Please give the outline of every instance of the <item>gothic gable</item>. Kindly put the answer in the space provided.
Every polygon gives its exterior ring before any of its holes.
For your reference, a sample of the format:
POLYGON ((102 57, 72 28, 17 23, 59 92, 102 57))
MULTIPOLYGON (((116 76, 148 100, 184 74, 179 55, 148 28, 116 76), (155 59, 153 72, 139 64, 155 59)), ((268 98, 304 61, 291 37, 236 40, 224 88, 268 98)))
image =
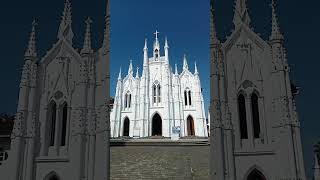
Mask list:
POLYGON ((70 96, 75 89, 76 84, 79 82, 80 72, 79 67, 80 69, 81 56, 64 40, 60 40, 54 46, 41 61, 40 65, 44 75, 42 81, 44 85, 42 91, 48 95, 48 98, 53 97, 56 92, 62 92, 66 96, 70 97, 70 96))
POLYGON ((72 57, 79 63, 80 63, 81 56, 80 55, 66 40, 62 39, 55 44, 53 46, 41 60, 40 62, 41 64, 46 66, 49 63, 60 54, 68 55, 72 57))
POLYGON ((243 82, 247 80, 251 80, 254 84, 258 84, 269 77, 270 75, 271 62, 272 62, 270 54, 270 46, 251 30, 245 26, 243 26, 236 31, 235 31, 229 39, 225 42, 223 46, 225 55, 225 60, 226 64, 229 78, 232 78, 237 90, 243 82))

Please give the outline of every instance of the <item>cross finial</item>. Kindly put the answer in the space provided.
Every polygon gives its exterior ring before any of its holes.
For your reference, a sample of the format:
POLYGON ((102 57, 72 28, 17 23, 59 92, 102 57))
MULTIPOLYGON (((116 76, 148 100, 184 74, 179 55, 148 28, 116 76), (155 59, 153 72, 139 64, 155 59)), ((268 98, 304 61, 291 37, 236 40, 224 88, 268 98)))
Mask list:
POLYGON ((32 23, 32 27, 35 28, 38 24, 36 21, 36 19, 34 19, 32 23))
POLYGON ((155 38, 158 39, 158 34, 161 33, 156 30, 157 31, 153 34, 157 37, 155 38))
POLYGON ((90 17, 88 17, 85 22, 88 27, 92 22, 93 22, 90 17))

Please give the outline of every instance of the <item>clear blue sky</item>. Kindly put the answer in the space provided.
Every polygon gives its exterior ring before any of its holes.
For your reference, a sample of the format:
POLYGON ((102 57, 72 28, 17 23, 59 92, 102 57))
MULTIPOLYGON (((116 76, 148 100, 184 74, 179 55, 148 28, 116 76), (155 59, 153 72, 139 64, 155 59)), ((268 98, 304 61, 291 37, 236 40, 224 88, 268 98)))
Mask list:
POLYGON ((148 37, 149 55, 152 56, 153 42, 155 37, 153 34, 157 29, 160 33, 159 36, 163 55, 163 49, 165 36, 167 36, 170 48, 169 53, 171 65, 174 71, 174 64, 177 63, 179 72, 182 72, 183 53, 186 53, 189 65, 189 69, 194 73, 194 63, 196 60, 200 72, 200 76, 202 84, 206 108, 208 110, 209 98, 209 70, 209 61, 210 57, 209 40, 209 0, 198 1, 192 0, 177 1, 167 0, 158 1, 142 0, 137 1, 127 0, 111 1, 111 65, 111 74, 113 78, 111 80, 112 94, 114 94, 115 86, 120 66, 122 67, 123 76, 127 75, 130 59, 132 59, 134 67, 139 66, 142 71, 143 55, 144 39, 148 37))
MULTIPOLYGON (((169 39, 171 64, 178 63, 180 72, 183 53, 187 53, 189 65, 192 71, 194 60, 198 62, 199 69, 207 107, 208 103, 209 68, 208 64, 209 60, 209 0, 111 0, 111 7, 111 65, 112 85, 115 86, 114 81, 118 75, 119 67, 126 73, 128 67, 129 59, 133 59, 134 66, 141 66, 143 54, 142 50, 145 36, 149 39, 149 45, 153 40, 153 32, 157 29, 161 32, 160 37, 163 43, 163 39, 166 35, 169 39)), ((310 178, 312 174, 312 146, 319 139, 320 131, 319 104, 320 79, 318 74, 320 63, 318 56, 320 38, 319 34, 320 30, 318 9, 320 1, 310 0, 301 1, 297 0, 280 0, 279 14, 280 18, 281 30, 285 35, 289 61, 292 66, 294 81, 303 88, 298 98, 298 110, 302 128, 302 135, 304 148, 306 169, 310 178)), ((55 41, 59 22, 63 7, 63 0, 48 1, 38 0, 31 0, 27 1, 3 1, 0 8, 0 52, 1 56, 0 77, 1 87, 0 100, 0 112, 15 113, 18 94, 18 90, 24 51, 26 47, 32 19, 37 18, 39 22, 38 31, 39 29, 38 40, 39 53, 42 57, 55 41)), ((101 46, 104 24, 105 1, 80 0, 82 1, 73 1, 73 16, 75 36, 75 47, 81 48, 84 31, 84 20, 90 15, 94 21, 93 26, 94 48, 101 46)), ((265 39, 270 35, 270 11, 269 4, 271 0, 259 1, 249 0, 249 9, 254 29, 265 39)), ((233 8, 234 0, 217 0, 216 7, 218 36, 223 39, 230 34, 232 27, 233 8)))

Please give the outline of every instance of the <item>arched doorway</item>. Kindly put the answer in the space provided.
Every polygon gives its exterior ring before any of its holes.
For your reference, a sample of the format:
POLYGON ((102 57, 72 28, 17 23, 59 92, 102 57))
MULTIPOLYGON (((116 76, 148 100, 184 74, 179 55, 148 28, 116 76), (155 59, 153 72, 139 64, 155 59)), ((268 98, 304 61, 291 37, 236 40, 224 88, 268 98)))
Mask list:
POLYGON ((126 117, 124 121, 123 130, 123 136, 129 136, 130 122, 128 117, 126 117))
POLYGON ((153 116, 152 121, 152 136, 162 136, 162 120, 159 114, 157 113, 153 116))
POLYGON ((265 176, 258 170, 256 169, 252 170, 254 171, 250 171, 252 172, 248 175, 247 180, 266 180, 265 176))
POLYGON ((54 172, 50 172, 44 179, 45 180, 60 180, 59 176, 54 172))
POLYGON ((187 121, 187 130, 188 136, 194 136, 195 134, 194 125, 194 121, 192 117, 193 116, 188 116, 187 121))
POLYGON ((52 176, 52 178, 51 176, 49 180, 59 180, 59 178, 55 175, 52 176))

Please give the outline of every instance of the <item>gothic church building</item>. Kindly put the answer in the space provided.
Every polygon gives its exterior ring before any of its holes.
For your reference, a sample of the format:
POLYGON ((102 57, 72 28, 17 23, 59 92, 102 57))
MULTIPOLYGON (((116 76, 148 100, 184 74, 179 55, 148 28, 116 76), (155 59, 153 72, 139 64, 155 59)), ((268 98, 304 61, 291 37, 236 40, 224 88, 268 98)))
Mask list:
POLYGON ((161 50, 157 30, 156 35, 153 45, 152 57, 148 57, 148 51, 147 40, 145 41, 144 52, 143 69, 141 78, 137 69, 136 75, 134 75, 132 62, 130 62, 128 73, 122 80, 120 71, 117 83, 115 99, 111 115, 111 137, 117 137, 126 136, 138 138, 143 137, 158 136, 171 137, 174 129, 180 129, 179 136, 190 136, 207 137, 207 125, 205 115, 204 104, 199 75, 196 64, 195 63, 194 73, 190 72, 188 65, 186 55, 183 59, 183 70, 179 75, 177 66, 176 64, 174 74, 169 63, 169 47, 167 39, 165 39, 164 52, 164 56, 160 55, 161 50))

